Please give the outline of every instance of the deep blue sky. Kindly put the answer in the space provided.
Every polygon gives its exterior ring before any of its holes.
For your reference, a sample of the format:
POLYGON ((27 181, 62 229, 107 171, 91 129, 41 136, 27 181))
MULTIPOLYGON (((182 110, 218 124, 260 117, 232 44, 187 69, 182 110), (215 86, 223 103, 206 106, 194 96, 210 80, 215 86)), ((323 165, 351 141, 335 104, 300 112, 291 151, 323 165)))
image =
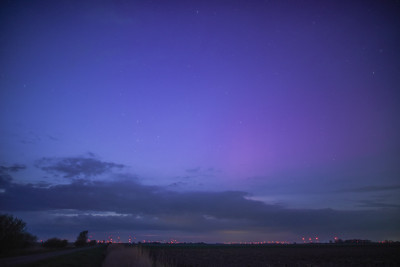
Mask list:
POLYGON ((98 239, 110 235, 134 235, 141 239, 222 242, 227 241, 298 240, 303 236, 319 236, 327 241, 337 235, 344 238, 400 239, 400 119, 400 36, 399 1, 370 1, 7 1, 0 2, 0 211, 18 216, 26 221, 31 232, 44 239, 55 236, 73 239, 82 230, 87 229, 98 239))

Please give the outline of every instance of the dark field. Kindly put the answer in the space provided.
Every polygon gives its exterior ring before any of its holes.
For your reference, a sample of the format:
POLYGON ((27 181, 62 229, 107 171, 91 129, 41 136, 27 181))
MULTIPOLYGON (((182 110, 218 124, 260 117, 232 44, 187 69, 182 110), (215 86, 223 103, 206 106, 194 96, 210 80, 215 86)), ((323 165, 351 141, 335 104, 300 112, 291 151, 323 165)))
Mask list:
POLYGON ((27 267, 62 267, 66 266, 73 267, 79 267, 83 266, 88 267, 100 267, 105 256, 106 246, 96 246, 98 247, 91 248, 86 250, 80 251, 65 255, 54 257, 47 259, 28 264, 22 265, 20 266, 27 267))
POLYGON ((175 245, 171 246, 163 245, 142 245, 143 250, 148 250, 153 261, 171 266, 227 266, 231 267, 254 266, 400 266, 400 245, 360 245, 356 246, 352 245, 327 245, 297 245, 275 246, 256 246, 200 245, 175 245))

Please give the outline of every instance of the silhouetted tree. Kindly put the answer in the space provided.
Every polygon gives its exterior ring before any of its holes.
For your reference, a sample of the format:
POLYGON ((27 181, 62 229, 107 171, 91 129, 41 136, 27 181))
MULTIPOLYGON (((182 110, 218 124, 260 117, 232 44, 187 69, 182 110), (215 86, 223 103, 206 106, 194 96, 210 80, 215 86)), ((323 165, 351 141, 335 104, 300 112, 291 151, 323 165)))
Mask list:
POLYGON ((67 246, 68 245, 68 241, 64 239, 65 240, 62 240, 58 238, 51 238, 44 242, 43 245, 44 247, 53 248, 62 248, 67 246))
POLYGON ((86 230, 84 231, 82 231, 78 236, 74 244, 76 245, 74 246, 80 247, 85 246, 87 243, 88 235, 88 231, 86 230))
POLYGON ((27 232, 26 231, 26 223, 21 220, 22 219, 15 218, 11 215, 5 214, 0 216, 0 250, 2 251, 15 249, 20 248, 28 247, 36 242, 36 237, 27 232))

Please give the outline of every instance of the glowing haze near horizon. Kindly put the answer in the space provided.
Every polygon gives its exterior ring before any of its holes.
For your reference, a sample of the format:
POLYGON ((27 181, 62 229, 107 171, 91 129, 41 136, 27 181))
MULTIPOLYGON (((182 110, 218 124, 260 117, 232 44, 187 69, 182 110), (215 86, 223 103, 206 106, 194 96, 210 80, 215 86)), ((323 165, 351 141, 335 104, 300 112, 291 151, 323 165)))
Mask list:
POLYGON ((395 1, 74 1, 2 1, 0 11, 0 125, 0 211, 15 215, 27 222, 29 231, 43 239, 55 236, 73 240, 79 232, 86 229, 97 239, 120 236, 126 242, 129 235, 140 240, 165 240, 219 242, 261 241, 268 240, 300 241, 303 236, 328 240, 334 237, 400 240, 400 126, 399 114, 400 56, 399 3, 395 1))

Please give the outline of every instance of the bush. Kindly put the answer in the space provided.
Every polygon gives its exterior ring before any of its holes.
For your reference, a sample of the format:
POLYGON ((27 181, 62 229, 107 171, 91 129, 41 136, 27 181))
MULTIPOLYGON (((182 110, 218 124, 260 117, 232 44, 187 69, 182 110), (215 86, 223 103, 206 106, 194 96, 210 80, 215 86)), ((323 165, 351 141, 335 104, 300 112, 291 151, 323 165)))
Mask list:
POLYGON ((87 229, 86 231, 82 231, 78 236, 77 239, 74 244, 75 244, 76 247, 82 247, 87 245, 88 233, 87 229))
POLYGON ((36 237, 26 232, 26 223, 21 220, 14 217, 10 215, 5 214, 0 216, 0 251, 10 250, 14 249, 23 248, 33 245, 36 241, 36 237))
POLYGON ((97 241, 96 240, 92 240, 89 242, 89 246, 93 246, 97 244, 97 241))
POLYGON ((58 238, 52 238, 50 239, 49 239, 43 243, 43 246, 49 248, 62 248, 67 246, 68 245, 68 241, 64 239, 65 240, 62 240, 58 238))

